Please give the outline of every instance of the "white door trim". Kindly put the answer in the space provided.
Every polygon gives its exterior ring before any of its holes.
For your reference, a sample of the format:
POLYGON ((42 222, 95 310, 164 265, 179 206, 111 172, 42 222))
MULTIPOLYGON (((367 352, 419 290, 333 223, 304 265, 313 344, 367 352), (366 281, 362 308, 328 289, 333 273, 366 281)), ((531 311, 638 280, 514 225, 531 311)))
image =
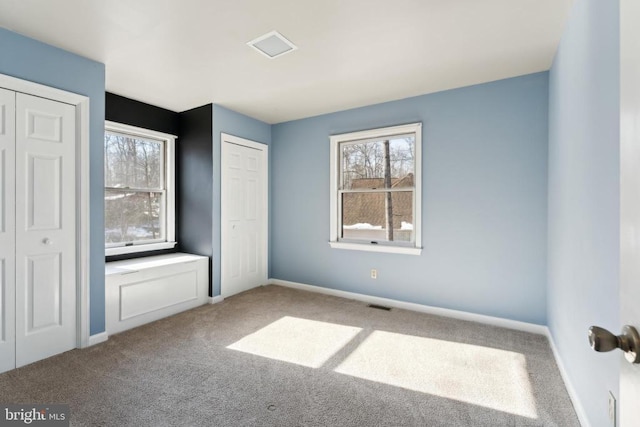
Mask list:
POLYGON ((76 174, 77 226, 77 247, 76 251, 77 269, 76 273, 77 283, 76 301, 77 305, 77 320, 76 347, 81 348, 89 346, 89 271, 90 267, 89 244, 89 220, 90 216, 89 193, 90 101, 88 97, 39 84, 0 74, 0 87, 10 90, 69 104, 75 106, 76 116, 76 147, 77 151, 76 164, 77 169, 76 174))
MULTIPOLYGON (((640 4, 632 0, 622 0, 619 7, 620 31, 620 148, 620 268, 619 307, 620 325, 614 325, 616 335, 625 323, 640 330, 640 308, 638 304, 640 293, 638 282, 640 278, 640 266, 637 261, 640 254, 640 192, 640 98, 640 59, 638 55, 640 30, 637 25, 640 14, 640 4)), ((637 426, 640 410, 637 403, 640 396, 640 364, 629 364, 619 351, 620 362, 619 385, 619 427, 637 426)))
MULTIPOLYGON (((249 148, 263 151, 264 154, 263 163, 265 178, 263 184, 264 197, 262 205, 262 210, 264 213, 264 228, 263 249, 264 275, 262 282, 263 286, 268 283, 268 259, 269 253, 268 249, 269 233, 269 212, 268 208, 269 192, 269 166, 268 145, 247 139, 224 133, 221 133, 221 145, 228 144, 235 144, 249 148)), ((225 209, 221 208, 220 226, 221 230, 221 258, 220 262, 221 274, 221 297, 225 296, 223 287, 224 271, 224 263, 222 258, 224 251, 223 243, 225 239, 223 237, 225 221, 223 210, 225 209)), ((222 187, 222 176, 225 172, 224 163, 221 163, 221 170, 220 193, 222 197, 224 189, 222 187)), ((226 161, 222 158, 222 162, 226 161)))

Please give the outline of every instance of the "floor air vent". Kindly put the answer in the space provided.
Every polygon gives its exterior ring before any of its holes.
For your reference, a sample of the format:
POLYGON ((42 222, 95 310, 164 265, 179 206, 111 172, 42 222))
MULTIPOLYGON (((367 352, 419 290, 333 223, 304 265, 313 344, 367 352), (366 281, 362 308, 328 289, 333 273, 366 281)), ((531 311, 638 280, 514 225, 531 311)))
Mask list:
POLYGON ((384 306, 375 304, 369 304, 368 307, 377 309, 386 311, 390 311, 391 309, 391 307, 384 306))

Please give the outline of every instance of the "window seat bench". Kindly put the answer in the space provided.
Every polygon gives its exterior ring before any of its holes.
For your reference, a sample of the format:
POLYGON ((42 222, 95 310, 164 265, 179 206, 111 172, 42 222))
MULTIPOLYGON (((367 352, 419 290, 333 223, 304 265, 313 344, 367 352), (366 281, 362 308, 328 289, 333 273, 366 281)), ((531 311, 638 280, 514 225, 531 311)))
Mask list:
POLYGON ((106 263, 105 274, 106 302, 106 328, 109 335, 142 325, 207 303, 208 299, 209 265, 208 257, 181 253, 161 255, 106 263))

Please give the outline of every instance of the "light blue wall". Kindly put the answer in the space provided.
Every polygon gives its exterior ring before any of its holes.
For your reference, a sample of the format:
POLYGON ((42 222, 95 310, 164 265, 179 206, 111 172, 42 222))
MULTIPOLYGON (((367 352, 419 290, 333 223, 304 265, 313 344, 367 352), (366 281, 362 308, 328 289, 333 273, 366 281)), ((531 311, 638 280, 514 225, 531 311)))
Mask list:
POLYGON ((587 331, 590 325, 599 325, 619 332, 619 119, 619 4, 617 0, 577 0, 574 6, 550 73, 548 222, 549 226, 548 267, 548 323, 563 362, 592 426, 608 426, 607 394, 610 389, 617 395, 618 386, 619 354, 601 354, 593 352, 588 346, 587 331))
POLYGON ((546 265, 548 73, 540 73, 432 94, 274 125, 272 130, 271 271, 273 278, 541 324, 546 324, 546 265), (422 233, 424 249, 421 256, 387 254, 333 249, 329 248, 329 135, 411 122, 423 122, 423 180, 422 233), (370 268, 378 269, 378 280, 369 279, 370 268))
POLYGON ((221 256, 220 241, 221 190, 220 186, 221 174, 221 164, 220 160, 221 146, 221 132, 268 145, 271 145, 271 125, 228 109, 214 103, 213 108, 213 227, 213 243, 212 278, 213 296, 220 295, 220 260, 221 256))
POLYGON ((90 97, 90 214, 90 330, 92 335, 105 331, 104 250, 104 231, 103 164, 105 84, 105 68, 102 64, 53 47, 0 28, 0 73, 90 97))

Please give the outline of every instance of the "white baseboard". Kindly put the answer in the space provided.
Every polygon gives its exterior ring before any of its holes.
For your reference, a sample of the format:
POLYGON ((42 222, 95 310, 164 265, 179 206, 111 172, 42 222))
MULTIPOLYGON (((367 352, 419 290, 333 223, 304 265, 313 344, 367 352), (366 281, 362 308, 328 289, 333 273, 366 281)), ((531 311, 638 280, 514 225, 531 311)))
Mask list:
POLYGON ((208 303, 211 304, 215 304, 224 301, 224 297, 220 295, 219 296, 209 297, 208 299, 208 303))
POLYGON ((465 312, 457 310, 448 309, 407 302, 385 298, 350 292, 293 282, 276 279, 270 279, 268 283, 272 284, 319 293, 361 301, 368 303, 381 305, 424 313, 436 315, 480 323, 543 335, 547 336, 547 329, 545 326, 519 321, 465 312))
POLYGON ((551 334, 547 326, 501 318, 436 307, 355 293, 333 289, 276 279, 270 279, 268 283, 276 285, 335 296, 376 304, 419 312, 447 317, 527 332, 545 336, 548 340, 568 393, 582 427, 591 427, 583 407, 565 369, 551 334))
POLYGON ((108 340, 108 335, 106 331, 104 332, 89 336, 88 346, 92 346, 106 341, 108 340))
POLYGON ((549 329, 545 327, 547 337, 562 378, 579 420, 582 427, 591 427, 591 426, 583 406, 580 401, 575 388, 569 377, 559 353, 552 335, 549 329))

